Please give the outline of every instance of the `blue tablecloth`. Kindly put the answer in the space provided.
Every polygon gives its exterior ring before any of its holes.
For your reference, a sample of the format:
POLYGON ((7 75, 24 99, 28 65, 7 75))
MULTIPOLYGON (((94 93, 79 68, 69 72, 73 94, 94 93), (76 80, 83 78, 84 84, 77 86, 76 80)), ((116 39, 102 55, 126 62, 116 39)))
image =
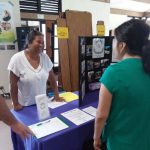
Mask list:
MULTIPOLYGON (((94 125, 94 120, 90 121, 79 126, 77 126, 62 116, 60 114, 66 111, 76 108, 78 108, 78 99, 67 104, 62 106, 55 109, 51 109, 51 117, 57 117, 61 119, 63 121, 70 127, 68 128, 53 134, 47 136, 40 139, 36 139, 36 138, 32 136, 29 138, 23 141, 18 135, 13 132, 11 132, 12 141, 13 141, 14 150, 82 150, 84 142, 85 142, 93 137, 94 125)), ((17 112, 12 110, 12 112, 18 120, 22 122, 27 125, 30 125, 39 122, 37 114, 37 109, 35 105, 33 106, 26 107, 22 110, 17 112)), ((98 103, 98 91, 87 94, 84 102, 84 106, 83 106, 78 109, 82 109, 89 106, 92 106, 96 108, 98 103)))

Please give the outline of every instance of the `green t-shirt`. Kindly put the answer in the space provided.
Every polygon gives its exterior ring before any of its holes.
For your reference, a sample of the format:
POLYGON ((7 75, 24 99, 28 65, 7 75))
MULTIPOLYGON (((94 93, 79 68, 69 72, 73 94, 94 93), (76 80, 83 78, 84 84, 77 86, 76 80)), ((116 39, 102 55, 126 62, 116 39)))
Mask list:
POLYGON ((118 63, 110 66, 106 69, 103 75, 100 80, 111 93, 113 95, 112 99, 112 103, 110 113, 105 126, 103 133, 103 140, 106 140, 108 150, 150 150, 150 76, 144 72, 142 64, 142 60, 138 58, 129 58, 125 59, 118 63))

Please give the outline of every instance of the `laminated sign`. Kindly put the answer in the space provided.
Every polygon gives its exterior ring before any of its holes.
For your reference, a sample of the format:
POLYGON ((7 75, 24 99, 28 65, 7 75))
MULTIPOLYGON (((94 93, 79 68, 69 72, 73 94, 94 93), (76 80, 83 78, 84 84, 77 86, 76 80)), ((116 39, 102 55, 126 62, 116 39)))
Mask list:
POLYGON ((97 35, 100 36, 104 36, 105 34, 105 26, 103 25, 97 25, 97 35))
POLYGON ((59 39, 68 39, 68 28, 66 27, 57 27, 57 35, 59 39))

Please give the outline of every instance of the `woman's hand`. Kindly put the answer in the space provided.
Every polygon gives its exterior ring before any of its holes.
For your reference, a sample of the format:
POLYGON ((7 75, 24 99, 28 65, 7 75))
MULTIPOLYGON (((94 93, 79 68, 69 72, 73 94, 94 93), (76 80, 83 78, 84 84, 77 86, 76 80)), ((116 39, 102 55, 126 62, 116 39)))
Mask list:
POLYGON ((100 139, 94 139, 94 144, 93 142, 94 150, 101 150, 101 146, 102 144, 100 139))
POLYGON ((54 99, 52 101, 54 100, 58 102, 64 102, 65 101, 64 98, 60 97, 59 98, 59 94, 58 96, 54 96, 54 99))
POLYGON ((17 121, 17 122, 11 125, 11 129, 16 133, 23 139, 30 137, 29 136, 29 135, 33 135, 34 137, 34 134, 28 127, 21 123, 17 121))
POLYGON ((19 104, 13 104, 15 112, 16 111, 18 111, 23 109, 23 106, 18 103, 19 104))

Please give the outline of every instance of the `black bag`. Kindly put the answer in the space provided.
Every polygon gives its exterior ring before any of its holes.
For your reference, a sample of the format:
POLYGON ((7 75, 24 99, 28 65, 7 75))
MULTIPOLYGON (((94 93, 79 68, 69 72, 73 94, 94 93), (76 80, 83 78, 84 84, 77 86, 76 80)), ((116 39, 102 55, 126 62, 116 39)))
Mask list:
MULTIPOLYGON (((86 141, 83 146, 82 150, 94 150, 93 143, 93 139, 86 141)), ((107 147, 105 141, 103 144, 102 142, 101 150, 107 150, 107 147)))
POLYGON ((105 142, 103 143, 102 144, 101 149, 103 150, 107 150, 107 147, 105 142))

